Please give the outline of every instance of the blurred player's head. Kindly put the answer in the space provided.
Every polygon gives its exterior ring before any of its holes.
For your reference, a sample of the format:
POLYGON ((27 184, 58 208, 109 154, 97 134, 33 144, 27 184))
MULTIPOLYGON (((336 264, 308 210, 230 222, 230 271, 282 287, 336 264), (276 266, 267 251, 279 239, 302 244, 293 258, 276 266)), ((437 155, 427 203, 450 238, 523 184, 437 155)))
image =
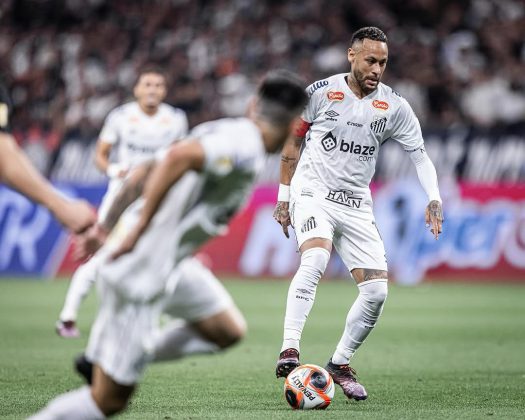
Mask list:
POLYGON ((348 59, 351 65, 351 78, 353 82, 357 84, 363 93, 367 96, 377 88, 385 69, 388 58, 387 38, 384 32, 378 28, 374 27, 364 27, 354 33, 351 40, 351 45, 348 51, 348 59))
POLYGON ((268 152, 275 152, 281 149, 286 139, 289 135, 302 111, 307 103, 308 98, 305 92, 305 84, 298 76, 291 72, 284 70, 277 70, 268 73, 261 83, 258 89, 257 96, 254 102, 250 113, 252 117, 262 130, 268 152))
POLYGON ((166 96, 167 92, 167 84, 166 77, 161 69, 154 67, 146 67, 140 71, 134 89, 134 95, 142 110, 147 113, 152 114, 156 112, 160 104, 166 96))

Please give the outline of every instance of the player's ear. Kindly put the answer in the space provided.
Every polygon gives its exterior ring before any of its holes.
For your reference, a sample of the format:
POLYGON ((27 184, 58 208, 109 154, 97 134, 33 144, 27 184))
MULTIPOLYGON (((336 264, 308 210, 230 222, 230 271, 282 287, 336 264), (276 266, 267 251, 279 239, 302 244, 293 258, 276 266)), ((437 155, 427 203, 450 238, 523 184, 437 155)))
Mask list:
POLYGON ((352 65, 355 59, 355 57, 356 51, 352 48, 351 47, 348 49, 348 53, 347 55, 349 63, 352 65))

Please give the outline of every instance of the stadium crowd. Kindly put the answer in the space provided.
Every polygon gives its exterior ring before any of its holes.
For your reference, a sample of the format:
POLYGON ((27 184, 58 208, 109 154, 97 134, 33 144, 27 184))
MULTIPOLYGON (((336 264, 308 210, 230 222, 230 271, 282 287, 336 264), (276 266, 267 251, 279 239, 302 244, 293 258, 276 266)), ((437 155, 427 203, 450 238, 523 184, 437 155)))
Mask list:
POLYGON ((273 67, 286 67, 299 73, 310 82, 348 69, 346 54, 350 34, 360 26, 377 25, 388 33, 391 58, 384 80, 408 99, 424 127, 448 127, 463 123, 485 126, 523 122, 525 117, 525 4, 519 0, 354 0, 294 0, 290 1, 222 0, 168 0, 146 1, 110 0, 6 0, 0 6, 0 69, 14 101, 13 129, 19 140, 27 149, 34 145, 50 153, 70 139, 93 142, 108 112, 128 97, 138 70, 144 64, 154 62, 167 68, 170 86, 167 102, 187 111, 191 125, 220 116, 240 114, 260 75, 273 67))

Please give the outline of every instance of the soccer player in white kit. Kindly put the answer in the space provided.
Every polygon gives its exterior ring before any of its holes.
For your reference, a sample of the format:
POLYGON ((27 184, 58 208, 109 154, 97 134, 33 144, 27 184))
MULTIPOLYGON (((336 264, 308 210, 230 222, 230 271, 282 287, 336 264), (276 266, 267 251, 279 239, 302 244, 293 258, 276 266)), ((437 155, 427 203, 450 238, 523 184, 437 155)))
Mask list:
MULTIPOLYGON (((166 79, 160 68, 146 67, 140 71, 133 91, 135 100, 115 108, 107 117, 97 142, 95 162, 98 168, 110 178, 107 191, 99 208, 98 219, 104 221, 109 208, 123 184, 125 177, 131 169, 151 159, 157 151, 186 136, 188 128, 188 122, 185 112, 162 102, 167 94, 166 79)), ((61 313, 55 327, 58 334, 65 338, 74 338, 80 335, 76 325, 79 308, 95 281, 97 259, 93 258, 76 270, 72 278, 61 313)))
POLYGON ((349 361, 374 327, 381 313, 387 294, 387 263, 384 247, 374 219, 369 185, 373 175, 380 146, 388 139, 399 142, 416 166, 418 177, 430 201, 426 211, 426 222, 437 240, 442 228, 443 215, 435 168, 425 151, 420 125, 408 102, 380 80, 386 66, 388 55, 386 35, 378 28, 366 26, 353 34, 348 54, 351 70, 349 74, 338 74, 312 84, 307 89, 310 99, 302 116, 303 124, 297 132, 294 141, 288 142, 282 153, 279 195, 274 217, 282 225, 284 233, 288 237, 288 225, 293 226, 301 255, 300 266, 289 287, 284 325, 283 343, 276 369, 276 377, 284 377, 299 364, 300 340, 306 320, 314 302, 317 285, 325 270, 334 246, 357 284, 360 293, 347 315, 343 334, 326 368, 349 399, 362 400, 367 398, 366 389, 356 381, 355 372, 349 365, 349 361), (299 159, 300 149, 304 141, 304 149, 299 159))
POLYGON ((192 139, 171 146, 165 157, 154 166, 146 182, 142 196, 125 211, 104 245, 97 254, 103 255, 103 261, 98 270, 101 302, 100 309, 91 333, 86 354, 94 364, 92 386, 78 389, 58 397, 31 419, 101 419, 124 409, 146 365, 154 356, 156 340, 154 332, 160 312, 173 310, 175 305, 184 311, 189 307, 202 305, 200 294, 209 295, 207 290, 182 291, 185 297, 175 302, 181 286, 196 279, 202 285, 199 273, 194 271, 187 272, 184 266, 187 260, 177 263, 211 237, 216 236, 242 205, 249 193, 257 172, 263 168, 267 154, 279 152, 308 100, 303 86, 294 75, 285 72, 269 73, 260 86, 257 96, 251 105, 248 118, 228 118, 202 124, 192 131, 192 139))

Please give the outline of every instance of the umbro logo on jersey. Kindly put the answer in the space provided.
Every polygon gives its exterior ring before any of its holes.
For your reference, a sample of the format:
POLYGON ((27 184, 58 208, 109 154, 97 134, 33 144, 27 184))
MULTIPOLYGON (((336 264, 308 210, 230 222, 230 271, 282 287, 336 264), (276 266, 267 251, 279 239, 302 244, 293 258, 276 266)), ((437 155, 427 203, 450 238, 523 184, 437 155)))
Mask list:
POLYGON ((327 117, 326 119, 329 121, 338 121, 335 117, 339 116, 340 114, 333 110, 328 110, 330 111, 326 111, 325 114, 327 117))
POLYGON ((304 233, 313 229, 317 227, 317 225, 314 217, 310 217, 310 218, 306 220, 307 221, 303 223, 301 230, 302 233, 304 233))
POLYGON ((362 197, 353 197, 353 191, 347 190, 330 190, 325 198, 326 200, 352 208, 360 208, 362 197))
POLYGON ((375 133, 383 133, 386 127, 387 118, 385 117, 375 116, 374 119, 370 125, 371 130, 375 133))

